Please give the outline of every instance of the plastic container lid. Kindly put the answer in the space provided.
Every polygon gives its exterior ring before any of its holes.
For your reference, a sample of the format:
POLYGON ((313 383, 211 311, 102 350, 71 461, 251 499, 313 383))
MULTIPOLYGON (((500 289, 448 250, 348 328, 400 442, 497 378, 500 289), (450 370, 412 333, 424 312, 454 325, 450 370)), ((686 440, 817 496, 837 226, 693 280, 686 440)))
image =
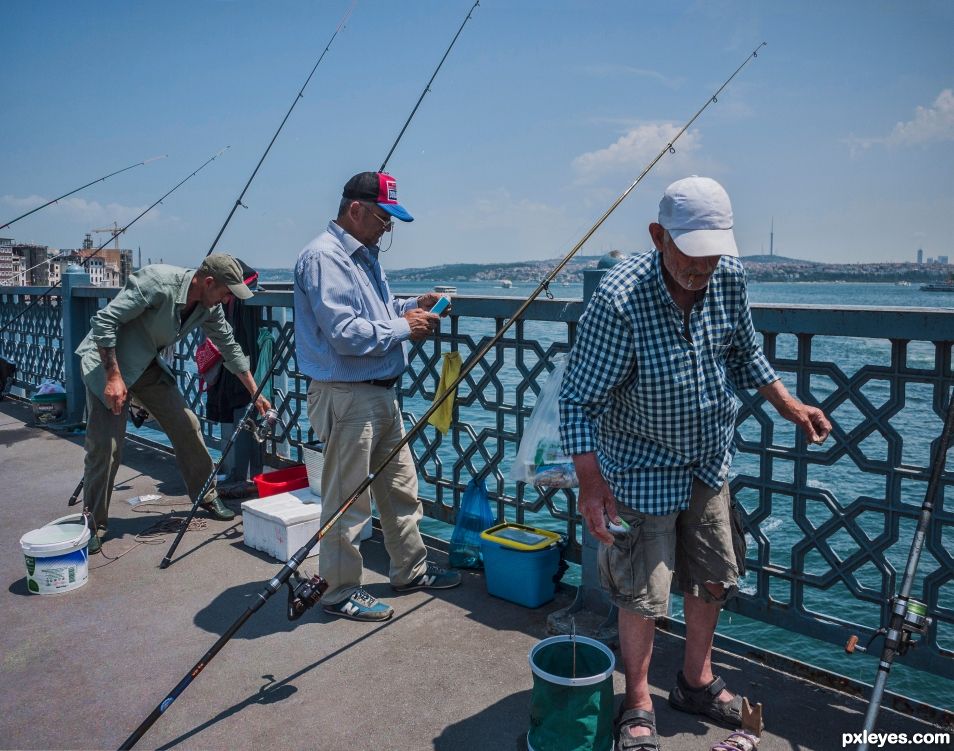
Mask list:
POLYGON ((504 523, 481 532, 481 538, 486 541, 495 543, 511 549, 526 551, 535 551, 545 549, 559 542, 562 536, 557 533, 514 523, 504 523))
POLYGON ((47 557, 56 553, 73 551, 81 548, 87 544, 89 539, 89 530, 87 526, 79 524, 52 524, 31 531, 23 535, 19 541, 25 554, 40 557, 47 557))
POLYGON ((297 524, 314 520, 320 519, 322 508, 320 502, 320 498, 316 497, 307 489, 283 493, 243 502, 241 505, 243 512, 283 525, 297 524))

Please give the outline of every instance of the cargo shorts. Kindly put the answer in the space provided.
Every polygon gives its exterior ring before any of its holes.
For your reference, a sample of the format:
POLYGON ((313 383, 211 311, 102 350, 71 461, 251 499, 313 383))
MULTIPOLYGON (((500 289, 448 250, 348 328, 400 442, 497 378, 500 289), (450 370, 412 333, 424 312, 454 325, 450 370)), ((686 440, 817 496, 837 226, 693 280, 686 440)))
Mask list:
POLYGON ((618 504, 619 515, 631 526, 627 532, 614 534, 614 545, 599 545, 598 563, 601 581, 612 602, 620 608, 647 617, 667 616, 670 590, 692 594, 709 603, 723 603, 736 592, 739 577, 744 574, 745 542, 738 510, 733 504, 727 484, 716 490, 694 478, 688 509, 665 515, 644 514, 618 504), (705 587, 707 583, 721 585, 724 589, 723 597, 717 598, 705 587))

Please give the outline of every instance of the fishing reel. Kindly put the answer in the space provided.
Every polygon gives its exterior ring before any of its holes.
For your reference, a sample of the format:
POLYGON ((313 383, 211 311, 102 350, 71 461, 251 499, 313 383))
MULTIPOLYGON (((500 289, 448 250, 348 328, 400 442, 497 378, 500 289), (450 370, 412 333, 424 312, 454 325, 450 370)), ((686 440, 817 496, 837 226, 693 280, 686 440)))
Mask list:
MULTIPOLYGON (((251 433, 254 439, 260 444, 265 442, 269 437, 274 435, 276 425, 280 425, 284 431, 286 426, 280 419, 278 415, 278 411, 273 407, 267 410, 264 415, 258 417, 251 414, 244 419, 240 426, 243 429, 251 433)), ((283 402, 285 399, 284 395, 280 390, 276 389, 276 394, 283 402)))
POLYGON ((287 607, 287 616, 289 621, 294 621, 298 619, 309 609, 318 603, 328 588, 328 583, 316 574, 309 579, 303 579, 295 572, 296 583, 293 587, 291 580, 286 582, 288 588, 287 607))
POLYGON ((875 639, 882 635, 887 641, 886 646, 901 655, 905 654, 909 649, 917 646, 918 642, 911 639, 914 634, 925 635, 932 622, 931 618, 927 616, 927 605, 916 600, 908 599, 902 603, 898 598, 892 598, 892 614, 901 616, 900 633, 895 632, 893 640, 888 628, 882 627, 876 630, 865 647, 858 647, 859 638, 852 634, 845 646, 845 650, 849 655, 857 651, 868 652, 875 639))

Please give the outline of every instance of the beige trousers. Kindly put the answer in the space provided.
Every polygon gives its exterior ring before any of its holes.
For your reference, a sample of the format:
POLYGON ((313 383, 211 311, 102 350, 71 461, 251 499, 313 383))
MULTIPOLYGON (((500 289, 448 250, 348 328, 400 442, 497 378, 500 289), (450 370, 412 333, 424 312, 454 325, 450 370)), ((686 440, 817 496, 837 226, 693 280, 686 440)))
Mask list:
MULTIPOLYGON (((321 540, 318 564, 320 574, 330 586, 322 600, 325 604, 335 604, 348 598, 362 583, 363 563, 359 548, 359 534, 371 512, 371 494, 378 509, 386 549, 391 559, 389 576, 392 584, 398 586, 408 583, 426 570, 426 550, 418 526, 424 512, 418 497, 417 475, 410 449, 405 445, 393 460, 377 474, 371 484, 371 492, 365 491, 321 540)), ((362 383, 314 382, 308 388, 308 416, 317 438, 325 442, 322 482, 322 505, 321 524, 325 524, 404 436, 403 423, 394 390, 362 383)))
MULTIPOLYGON (((173 381, 156 363, 152 363, 133 385, 128 387, 129 394, 136 397, 160 425, 171 441, 180 472, 186 484, 190 498, 194 499, 211 475, 214 465, 204 443, 199 422, 173 381)), ((121 463, 127 422, 127 406, 116 416, 102 401, 87 388, 87 426, 85 444, 86 451, 84 477, 84 507, 90 512, 97 527, 106 529, 113 485, 121 463)), ((215 482, 205 497, 209 499, 215 494, 215 482)))

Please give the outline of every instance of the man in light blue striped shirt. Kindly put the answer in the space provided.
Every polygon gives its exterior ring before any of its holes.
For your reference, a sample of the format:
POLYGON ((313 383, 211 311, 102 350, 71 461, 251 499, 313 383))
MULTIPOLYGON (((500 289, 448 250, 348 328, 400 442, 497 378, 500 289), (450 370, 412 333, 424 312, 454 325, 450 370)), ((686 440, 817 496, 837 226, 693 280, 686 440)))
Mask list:
POLYGON ((784 417, 802 428, 811 442, 823 442, 832 427, 820 409, 803 404, 786 390, 759 347, 750 314, 743 269, 734 240, 732 208, 725 190, 714 180, 693 176, 669 185, 660 203, 659 220, 648 228, 656 250, 626 259, 607 273, 585 309, 561 389, 561 436, 564 449, 573 457, 579 483, 579 508, 590 532, 600 541, 599 561, 601 581, 619 610, 619 635, 626 672, 626 696, 619 715, 620 749, 659 747, 647 678, 656 617, 666 616, 671 583, 683 591, 687 634, 684 664, 668 700, 673 707, 740 727, 742 697, 732 695, 711 668, 712 638, 721 607, 734 592, 744 563, 744 539, 728 493, 727 476, 732 457, 737 402, 733 389, 754 388, 784 417))
POLYGON ((308 389, 308 416, 317 438, 325 443, 322 482, 322 522, 323 526, 373 470, 377 472, 370 489, 355 502, 321 541, 318 572, 330 585, 321 602, 326 612, 355 620, 382 621, 394 615, 391 606, 373 597, 362 586, 363 562, 358 545, 359 534, 371 512, 371 493, 378 509, 385 545, 391 559, 390 580, 396 592, 453 587, 460 583, 460 574, 442 569, 426 559, 426 550, 417 525, 424 514, 418 496, 417 472, 407 445, 383 469, 379 465, 404 437, 403 423, 394 388, 408 364, 403 342, 427 338, 437 328, 438 316, 428 312, 440 296, 430 293, 401 302, 393 297, 378 259, 380 238, 392 228, 393 217, 406 222, 414 219, 397 201, 396 180, 386 173, 363 172, 346 182, 337 218, 301 252, 295 267, 295 329, 298 369, 312 379, 308 389))

